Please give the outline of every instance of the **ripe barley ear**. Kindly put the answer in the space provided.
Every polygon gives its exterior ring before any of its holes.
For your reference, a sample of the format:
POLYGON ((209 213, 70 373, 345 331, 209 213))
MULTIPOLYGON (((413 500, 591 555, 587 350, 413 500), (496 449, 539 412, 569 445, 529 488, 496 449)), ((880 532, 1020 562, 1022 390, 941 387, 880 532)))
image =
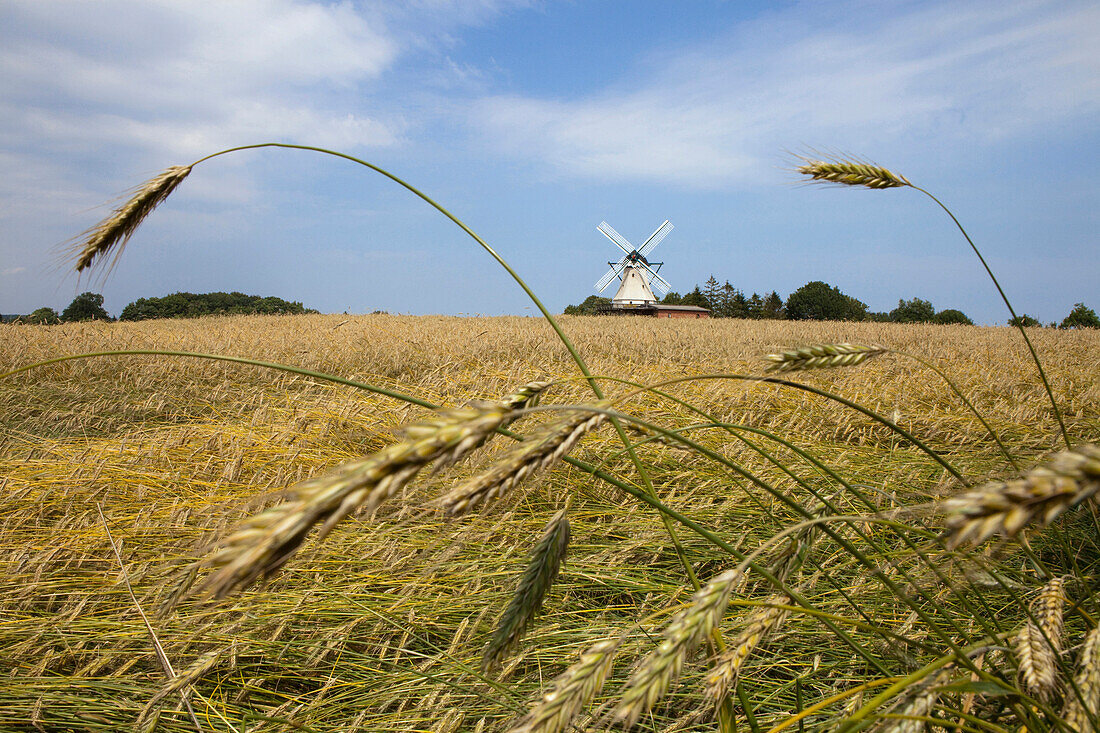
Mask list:
POLYGON ((904 177, 878 165, 862 161, 841 159, 821 160, 802 158, 803 164, 796 169, 798 173, 808 176, 815 182, 866 187, 876 189, 910 186, 910 182, 904 177))
POLYGON ((776 595, 768 598, 764 603, 769 604, 758 609, 748 617, 747 625, 730 643, 726 649, 717 659, 713 668, 707 675, 705 685, 705 695, 717 707, 724 701, 737 680, 745 662, 752 653, 766 638, 783 624, 789 614, 787 610, 775 607, 779 605, 789 605, 791 599, 784 595, 776 595))
POLYGON ((1054 652, 1046 642, 1039 628, 1033 622, 1028 621, 1013 640, 1013 649, 1019 661, 1019 676, 1026 691, 1040 700, 1048 700, 1057 686, 1057 670, 1054 652))
POLYGON ((491 438, 495 431, 513 420, 515 408, 536 397, 547 383, 531 383, 497 403, 484 402, 464 407, 441 410, 431 417, 406 427, 400 441, 358 461, 344 464, 318 477, 306 480, 291 488, 291 500, 248 519, 224 541, 220 549, 198 562, 201 566, 219 568, 198 587, 197 594, 219 598, 262 577, 271 577, 295 554, 313 527, 320 525, 319 539, 323 539, 334 526, 356 509, 373 510, 408 484, 424 466, 434 461, 450 466, 491 438))
POLYGON ((601 690, 612 665, 621 642, 619 638, 597 643, 584 652, 578 661, 552 682, 552 688, 532 710, 507 733, 558 733, 567 729, 571 722, 584 706, 601 690))
POLYGON ((763 358, 772 363, 765 370, 770 373, 794 372, 810 369, 852 366, 860 364, 874 356, 889 352, 885 348, 842 343, 814 345, 767 355, 763 358))
POLYGON ((114 210, 111 215, 90 229, 77 239, 74 249, 76 271, 81 272, 97 261, 101 261, 114 248, 116 259, 134 232, 149 214, 175 190, 191 171, 191 166, 172 166, 135 189, 133 195, 123 204, 114 210))
POLYGON ((496 667, 507 653, 515 646, 523 636, 529 623, 540 610, 546 595, 556 579, 567 550, 570 537, 570 526, 564 508, 552 518, 533 552, 529 563, 510 603, 501 618, 496 631, 486 647, 482 660, 482 671, 487 672, 496 667))
MULTIPOLYGON (((532 474, 556 464, 573 449, 583 436, 608 420, 604 413, 577 412, 540 430, 531 437, 515 446, 488 469, 463 483, 441 498, 440 503, 447 512, 453 515, 462 514, 489 500, 503 496, 532 474)), ((607 403, 599 403, 597 407, 605 407, 607 403)))
POLYGON ((1087 444, 1056 454, 1046 462, 1017 479, 991 482, 940 502, 939 508, 946 513, 946 544, 952 549, 965 542, 979 543, 995 534, 1013 537, 1028 524, 1035 522, 1047 525, 1066 510, 1095 495, 1100 489, 1100 445, 1087 444))
POLYGON ((629 728, 662 697, 679 674, 686 655, 711 633, 725 614, 731 595, 744 579, 744 574, 738 567, 716 577, 695 593, 689 606, 676 614, 663 633, 663 638, 657 648, 646 657, 631 676, 616 714, 629 728))
POLYGON ((1095 628, 1088 634, 1082 648, 1075 678, 1076 689, 1080 694, 1073 690, 1068 690, 1062 716, 1067 724, 1080 733, 1086 733, 1093 730, 1092 720, 1100 715, 1100 628, 1095 628))

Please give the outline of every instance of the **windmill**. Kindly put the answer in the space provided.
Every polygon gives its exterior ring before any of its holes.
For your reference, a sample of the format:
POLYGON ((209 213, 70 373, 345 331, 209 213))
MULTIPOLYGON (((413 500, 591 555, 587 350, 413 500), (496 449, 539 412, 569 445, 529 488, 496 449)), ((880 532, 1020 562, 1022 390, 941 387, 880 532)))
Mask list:
POLYGON ((659 300, 655 293, 662 297, 672 288, 658 273, 663 262, 649 262, 646 257, 667 235, 674 226, 666 220, 645 241, 641 247, 636 248, 604 221, 596 228, 620 248, 626 254, 617 262, 608 262, 610 270, 594 285, 598 292, 602 292, 617 278, 622 282, 612 300, 612 309, 646 307, 653 306, 659 300))

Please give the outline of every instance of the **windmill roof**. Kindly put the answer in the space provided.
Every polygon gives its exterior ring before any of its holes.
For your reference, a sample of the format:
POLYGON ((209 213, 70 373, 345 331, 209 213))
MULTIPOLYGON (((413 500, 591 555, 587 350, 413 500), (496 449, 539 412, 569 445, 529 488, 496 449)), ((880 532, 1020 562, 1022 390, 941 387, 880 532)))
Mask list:
POLYGON ((655 303, 652 307, 653 307, 659 310, 678 311, 705 312, 710 312, 709 309, 697 306, 686 305, 688 306, 680 305, 668 305, 659 303, 655 303))

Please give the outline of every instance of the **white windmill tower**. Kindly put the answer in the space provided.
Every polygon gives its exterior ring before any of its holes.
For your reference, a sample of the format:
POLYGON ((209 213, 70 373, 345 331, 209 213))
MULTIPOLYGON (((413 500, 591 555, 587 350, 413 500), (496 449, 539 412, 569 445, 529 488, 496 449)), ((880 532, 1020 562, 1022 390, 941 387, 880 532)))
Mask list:
POLYGON ((648 261, 646 257, 667 235, 674 226, 666 220, 645 241, 641 247, 636 248, 604 221, 596 228, 619 247, 626 254, 617 262, 608 262, 610 269, 594 286, 601 293, 618 277, 621 283, 612 301, 612 309, 652 308, 671 288, 670 284, 657 273, 664 263, 648 261))

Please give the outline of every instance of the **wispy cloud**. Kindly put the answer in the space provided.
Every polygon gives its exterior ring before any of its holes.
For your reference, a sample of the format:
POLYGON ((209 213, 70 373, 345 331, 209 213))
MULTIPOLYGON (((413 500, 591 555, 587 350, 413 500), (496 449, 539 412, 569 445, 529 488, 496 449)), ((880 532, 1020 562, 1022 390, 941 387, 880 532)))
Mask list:
POLYGON ((144 3, 109 0, 102 2, 15 2, 7 7, 7 41, 0 55, 0 70, 8 87, 0 112, 9 120, 3 133, 8 140, 28 135, 57 149, 88 149, 88 145, 139 144, 181 158, 258 136, 297 140, 308 132, 312 140, 350 146, 392 144, 401 132, 399 123, 362 112, 339 100, 357 85, 375 80, 393 64, 401 49, 380 20, 369 21, 348 3, 317 5, 284 0, 246 0, 230 3, 195 3, 184 0, 144 3))
POLYGON ((1 271, 0 270, 0 275, 6 276, 10 276, 18 274, 26 271, 28 269, 25 267, 14 267, 12 268, 7 268, 1 271))
POLYGON ((1035 1, 1020 3, 917 4, 807 3, 746 22, 706 47, 679 50, 648 61, 648 75, 586 99, 543 99, 521 96, 489 96, 475 104, 469 121, 491 148, 573 175, 610 180, 654 180, 709 186, 751 181, 775 169, 775 160, 760 156, 797 143, 842 145, 863 153, 897 140, 986 145, 1029 134, 1049 124, 1070 125, 1092 120, 1100 110, 1100 56, 1094 49, 1100 26, 1100 7, 1092 3, 1035 1))

